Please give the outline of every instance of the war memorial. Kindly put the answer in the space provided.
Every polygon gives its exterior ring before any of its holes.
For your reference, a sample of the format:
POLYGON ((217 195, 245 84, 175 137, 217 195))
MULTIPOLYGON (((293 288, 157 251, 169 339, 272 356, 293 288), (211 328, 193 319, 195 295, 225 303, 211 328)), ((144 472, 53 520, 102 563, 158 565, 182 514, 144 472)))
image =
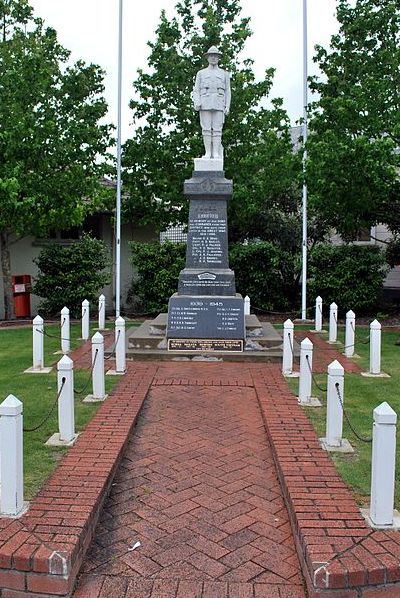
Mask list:
POLYGON ((218 65, 221 54, 216 46, 212 46, 206 54, 208 66, 198 72, 192 94, 194 110, 199 114, 205 153, 203 157, 194 159, 194 170, 190 179, 184 181, 184 194, 189 202, 188 236, 185 268, 180 272, 177 292, 169 299, 168 314, 160 314, 154 321, 148 321, 129 335, 128 355, 169 357, 218 354, 226 359, 233 359, 238 355, 264 359, 280 359, 282 339, 269 323, 261 323, 255 315, 245 315, 243 297, 236 292, 235 274, 229 267, 227 206, 233 192, 233 181, 226 178, 224 170, 224 151, 222 143, 222 134, 225 117, 229 114, 231 98, 230 75, 218 65))

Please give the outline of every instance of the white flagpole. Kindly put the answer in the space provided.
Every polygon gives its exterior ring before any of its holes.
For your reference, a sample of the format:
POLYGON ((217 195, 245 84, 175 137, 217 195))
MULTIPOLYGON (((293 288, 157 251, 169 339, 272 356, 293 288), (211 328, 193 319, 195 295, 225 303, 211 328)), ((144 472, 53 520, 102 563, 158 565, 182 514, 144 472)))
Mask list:
MULTIPOLYGON (((306 304, 307 300, 306 294, 307 288, 307 207, 308 191, 305 176, 305 169, 307 157, 307 152, 305 148, 303 158, 303 173, 304 177, 303 188, 302 213, 302 299, 301 320, 307 320, 307 308, 306 304)), ((303 111, 303 143, 306 144, 308 136, 308 116, 307 112, 308 100, 308 44, 307 11, 307 0, 303 0, 303 111)))
POLYGON ((116 209, 115 256, 115 303, 116 319, 120 316, 121 281, 120 276, 121 262, 120 258, 121 252, 121 189, 122 185, 121 172, 121 141, 122 87, 122 42, 123 4, 123 0, 119 0, 119 29, 118 52, 118 105, 117 128, 117 190, 116 209))

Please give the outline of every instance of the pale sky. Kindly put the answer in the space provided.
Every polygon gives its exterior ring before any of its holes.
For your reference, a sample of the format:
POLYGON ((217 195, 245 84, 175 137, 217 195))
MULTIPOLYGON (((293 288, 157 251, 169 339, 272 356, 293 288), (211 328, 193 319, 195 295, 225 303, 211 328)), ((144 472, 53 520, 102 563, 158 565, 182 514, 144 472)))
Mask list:
MULTIPOLYGON (((282 97, 293 125, 302 114, 303 46, 303 33, 302 16, 303 0, 241 0, 242 16, 251 17, 252 37, 248 40, 243 57, 254 58, 256 78, 261 79, 266 68, 276 67, 275 82, 270 97, 282 97)), ((108 121, 116 124, 117 116, 118 13, 120 0, 30 0, 36 15, 44 19, 46 24, 56 29, 60 43, 72 52, 71 58, 73 62, 79 59, 98 64, 106 71, 105 96, 109 105, 108 121)), ((145 68, 149 51, 147 41, 155 39, 155 30, 158 24, 161 10, 165 9, 168 16, 173 16, 176 0, 149 0, 140 2, 133 0, 124 0, 122 120, 122 140, 132 135, 131 114, 128 103, 132 95, 132 84, 138 68, 145 68)), ((338 27, 335 17, 336 0, 308 0, 308 27, 309 75, 317 72, 312 60, 315 43, 328 47, 330 38, 338 27)))

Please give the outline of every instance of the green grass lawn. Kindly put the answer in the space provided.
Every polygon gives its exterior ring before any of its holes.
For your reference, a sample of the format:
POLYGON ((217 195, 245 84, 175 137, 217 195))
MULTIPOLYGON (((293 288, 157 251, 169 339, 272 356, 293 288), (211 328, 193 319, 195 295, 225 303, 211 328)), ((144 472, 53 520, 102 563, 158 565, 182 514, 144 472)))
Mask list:
MULTIPOLYGON (((32 366, 32 328, 0 329, 0 400, 13 393, 23 404, 23 423, 25 428, 32 428, 39 424, 49 411, 57 395, 57 375, 56 366, 50 374, 23 374, 24 370, 32 366)), ((24 432, 24 480, 25 498, 30 501, 40 488, 45 480, 54 469, 61 456, 67 449, 45 447, 44 443, 54 433, 58 431, 58 417, 56 407, 51 416, 37 432, 24 432)), ((74 369, 75 387, 78 391, 86 386, 85 394, 75 395, 75 428, 77 432, 82 430, 102 403, 83 403, 82 399, 91 392, 90 370, 74 369)), ((45 366, 55 365, 62 355, 54 355, 54 352, 60 349, 60 325, 46 325, 45 332, 56 336, 56 338, 44 337, 45 366)), ((81 332, 81 324, 71 324, 71 349, 77 348, 82 343, 78 339, 81 332)), ((106 376, 106 392, 110 392, 121 378, 120 376, 106 376)), ((92 324, 90 334, 94 334, 96 323, 92 324)), ((113 324, 107 324, 107 328, 113 328, 113 324)), ((127 327, 136 324, 127 322, 127 327)))
MULTIPOLYGON (((372 438, 373 409, 386 400, 396 412, 400 414, 400 347, 394 344, 399 337, 399 333, 382 331, 382 352, 381 371, 390 374, 391 378, 366 378, 358 374, 345 374, 344 399, 345 409, 353 426, 362 438, 372 438)), ((355 450, 354 454, 329 453, 343 478, 353 489, 360 505, 368 504, 370 494, 371 456, 372 444, 362 442, 355 437, 344 418, 343 436, 349 440, 355 450)), ((326 422, 326 394, 313 385, 313 396, 318 396, 323 404, 323 408, 305 408, 307 414, 312 422, 319 437, 325 436, 326 422)), ((355 353, 361 357, 356 361, 364 372, 369 370, 369 345, 361 342, 367 338, 369 331, 368 327, 357 326, 356 331, 356 340, 355 353)), ((398 438, 397 448, 396 495, 396 507, 400 509, 400 443, 398 438)), ((327 376, 320 374, 314 376, 319 387, 326 388, 327 376)), ((288 379, 289 385, 294 394, 298 395, 298 379, 288 379)), ((343 327, 338 330, 338 340, 344 342, 344 331, 343 327)), ((338 350, 341 354, 343 349, 338 344, 338 350)))

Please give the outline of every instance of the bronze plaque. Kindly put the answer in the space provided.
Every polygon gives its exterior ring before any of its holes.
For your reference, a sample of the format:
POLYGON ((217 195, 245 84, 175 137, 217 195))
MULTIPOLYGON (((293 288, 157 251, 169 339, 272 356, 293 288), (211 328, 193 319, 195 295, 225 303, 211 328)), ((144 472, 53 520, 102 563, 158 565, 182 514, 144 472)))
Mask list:
POLYGON ((243 352, 243 340, 231 339, 186 339, 168 339, 168 351, 192 351, 215 352, 243 352))

